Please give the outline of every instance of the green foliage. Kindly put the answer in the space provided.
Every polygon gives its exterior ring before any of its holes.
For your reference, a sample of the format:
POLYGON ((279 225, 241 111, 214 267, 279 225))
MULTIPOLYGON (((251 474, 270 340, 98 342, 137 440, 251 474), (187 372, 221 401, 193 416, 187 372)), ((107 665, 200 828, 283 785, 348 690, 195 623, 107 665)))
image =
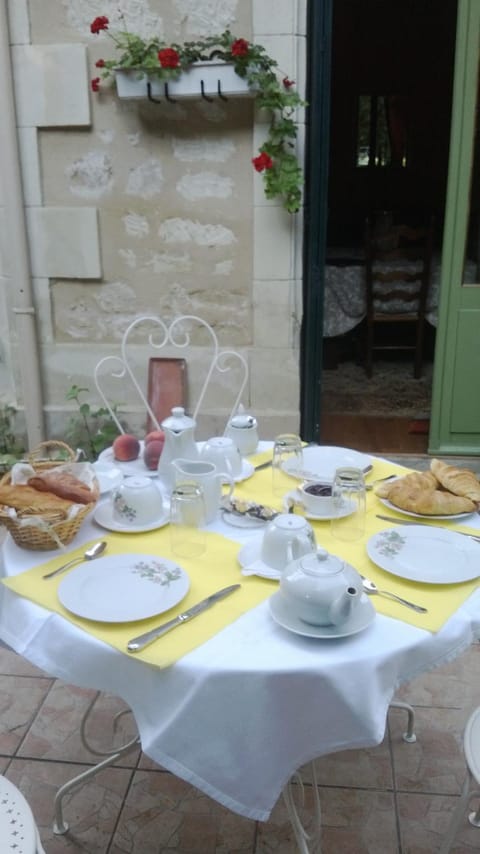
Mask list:
POLYGON ((10 404, 0 405, 0 472, 8 471, 17 460, 22 458, 25 451, 24 447, 18 440, 14 431, 14 424, 16 413, 16 409, 10 404))
MULTIPOLYGON (((109 411, 106 407, 93 408, 89 403, 81 399, 84 394, 88 393, 90 389, 73 384, 66 394, 66 399, 77 404, 78 410, 76 414, 71 417, 66 429, 66 436, 72 447, 81 449, 88 460, 95 461, 104 449, 111 446, 112 442, 119 434, 118 428, 109 411)), ((118 403, 111 407, 114 413, 118 416, 118 403)))
POLYGON ((300 208, 303 182, 303 173, 294 152, 297 128, 294 116, 295 109, 305 104, 293 87, 293 83, 278 68, 278 63, 267 55, 264 47, 233 36, 229 30, 200 39, 179 44, 175 43, 168 44, 155 37, 145 40, 127 31, 119 32, 109 31, 108 18, 94 19, 102 23, 91 32, 107 31, 120 55, 113 59, 100 60, 97 64, 101 78, 109 80, 117 69, 137 69, 140 79, 147 74, 167 82, 176 79, 194 62, 205 61, 215 58, 232 63, 237 74, 246 80, 254 94, 259 107, 270 111, 271 117, 267 138, 259 150, 259 154, 268 155, 272 162, 252 163, 262 175, 266 197, 270 199, 280 197, 287 212, 294 213, 300 208), (159 52, 166 49, 175 52, 174 67, 161 63, 159 52))

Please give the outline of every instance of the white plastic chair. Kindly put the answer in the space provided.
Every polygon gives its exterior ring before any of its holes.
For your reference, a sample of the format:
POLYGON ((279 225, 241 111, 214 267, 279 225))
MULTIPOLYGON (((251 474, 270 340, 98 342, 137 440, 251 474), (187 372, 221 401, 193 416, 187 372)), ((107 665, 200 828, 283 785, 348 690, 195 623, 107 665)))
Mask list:
MULTIPOLYGON (((480 790, 472 789, 472 784, 480 785, 480 706, 471 715, 467 723, 464 734, 464 750, 467 767, 467 774, 459 800, 453 814, 450 826, 441 846, 439 854, 448 854, 455 838, 460 822, 471 799, 480 796, 480 790)), ((468 815, 469 822, 474 826, 480 828, 480 802, 477 809, 468 815)), ((480 834, 478 842, 480 846, 480 834)))
POLYGON ((31 809, 19 789, 0 773, 0 851, 13 851, 17 854, 45 854, 45 850, 40 841, 40 835, 31 809))

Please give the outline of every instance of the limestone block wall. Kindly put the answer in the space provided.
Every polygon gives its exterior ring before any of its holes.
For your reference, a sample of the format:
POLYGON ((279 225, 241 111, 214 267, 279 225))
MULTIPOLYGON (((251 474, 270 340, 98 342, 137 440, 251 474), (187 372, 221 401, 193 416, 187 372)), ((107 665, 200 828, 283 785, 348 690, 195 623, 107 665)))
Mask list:
MULTIPOLYGON (((242 402, 258 416, 263 436, 298 427, 299 387, 298 347, 301 316, 301 214, 289 216, 278 202, 264 199, 262 180, 250 165, 265 132, 265 117, 257 113, 253 99, 207 102, 203 100, 156 105, 146 101, 120 101, 113 86, 102 85, 100 93, 90 92, 90 78, 96 76, 95 60, 115 56, 108 35, 91 36, 88 25, 99 14, 108 16, 112 30, 125 28, 143 35, 156 32, 166 40, 181 41, 230 28, 234 34, 262 44, 303 93, 305 69, 305 0, 5 0, 8 9, 18 140, 42 383, 47 436, 60 436, 70 413, 65 394, 73 383, 91 388, 92 402, 96 402, 93 374, 96 363, 107 354, 118 354, 123 331, 136 316, 159 315, 167 321, 180 314, 198 315, 211 324, 222 347, 236 348, 249 363, 249 380, 242 402)), ((16 323, 15 259, 9 249, 9 200, 3 192, 0 168, 0 397, 29 412, 20 365, 23 348, 16 323)), ((200 430, 205 436, 221 429, 232 400, 227 378, 222 379, 209 397, 200 430)), ((210 357, 200 335, 188 354, 188 401, 195 401, 210 357)), ((133 389, 125 382, 115 398, 132 430, 142 431, 146 416, 133 389)), ((156 354, 139 338, 135 360, 141 382, 146 385, 148 357, 156 354)), ((303 149, 303 111, 299 111, 299 152, 303 149)))

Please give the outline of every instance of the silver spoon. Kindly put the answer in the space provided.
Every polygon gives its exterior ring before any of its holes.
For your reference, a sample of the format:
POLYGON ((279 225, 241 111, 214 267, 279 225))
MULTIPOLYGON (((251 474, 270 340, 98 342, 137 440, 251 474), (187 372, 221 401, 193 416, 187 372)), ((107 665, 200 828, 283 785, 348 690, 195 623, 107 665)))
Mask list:
POLYGON ((101 555, 104 551, 107 545, 106 541, 99 541, 85 551, 83 555, 74 558, 65 564, 54 570, 44 575, 43 574, 43 579, 49 579, 61 573, 76 563, 86 560, 92 560, 101 555))
POLYGON ((420 613, 427 613, 427 609, 421 606, 415 604, 391 592, 379 589, 375 583, 369 579, 362 576, 363 588, 367 594, 372 595, 376 594, 385 596, 399 602, 404 605, 420 613))

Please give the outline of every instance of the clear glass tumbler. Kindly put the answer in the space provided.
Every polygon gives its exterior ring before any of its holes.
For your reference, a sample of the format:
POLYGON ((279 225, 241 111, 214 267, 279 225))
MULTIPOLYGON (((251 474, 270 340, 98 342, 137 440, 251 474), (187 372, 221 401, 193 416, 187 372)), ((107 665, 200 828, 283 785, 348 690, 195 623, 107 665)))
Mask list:
POLYGON ((330 530, 333 537, 343 541, 354 541, 364 536, 365 530, 366 502, 366 493, 364 475, 361 469, 350 467, 342 467, 336 469, 332 489, 332 496, 333 514, 330 524, 330 530))
POLYGON ((177 484, 172 491, 170 507, 170 532, 172 552, 176 555, 182 557, 194 557, 203 554, 206 549, 206 535, 205 531, 206 519, 206 510, 203 489, 198 484, 186 482, 177 484))
MULTIPOLYGON (((283 496, 295 487, 295 482, 293 478, 296 472, 300 472, 303 468, 303 459, 302 440, 297 434, 280 434, 275 438, 274 442, 272 464, 272 485, 273 493, 278 496, 283 496)), ((302 474, 297 474, 300 479, 302 474)))

